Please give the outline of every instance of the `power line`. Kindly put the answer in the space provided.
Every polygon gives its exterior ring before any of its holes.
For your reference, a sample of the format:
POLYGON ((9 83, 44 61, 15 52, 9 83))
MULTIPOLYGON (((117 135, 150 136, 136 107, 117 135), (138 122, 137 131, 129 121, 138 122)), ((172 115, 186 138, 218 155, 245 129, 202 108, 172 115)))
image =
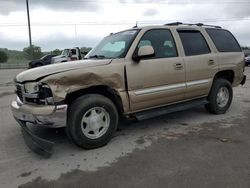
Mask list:
MULTIPOLYGON (((206 1, 190 0, 170 1, 130 1, 118 1, 104 0, 100 1, 94 0, 77 0, 63 1, 53 0, 51 1, 46 3, 34 2, 33 1, 33 5, 36 4, 41 4, 48 5, 53 1, 53 2, 58 1, 58 3, 63 4, 81 3, 98 4, 108 3, 111 4, 165 4, 169 5, 174 4, 212 4, 250 4, 250 1, 210 1, 206 1)), ((0 2, 11 2, 8 0, 0 0, 0 2)))
POLYGON ((248 1, 199 1, 189 0, 171 1, 146 1, 148 2, 142 1, 115 1, 105 0, 101 1, 91 0, 73 0, 69 1, 62 2, 64 3, 73 3, 71 2, 80 3, 96 3, 100 4, 104 3, 117 4, 249 4, 250 2, 248 1))
MULTIPOLYGON (((129 25, 134 24, 137 22, 135 21, 129 21, 111 22, 96 22, 92 21, 94 22, 59 22, 41 23, 32 23, 32 26, 69 26, 88 25, 94 25, 92 26, 101 25, 129 25)), ((244 18, 234 17, 236 18, 218 19, 208 19, 204 20, 192 19, 184 20, 182 21, 193 22, 198 22, 196 21, 203 22, 224 22, 237 21, 250 20, 250 18, 244 18)), ((139 25, 152 24, 163 24, 166 22, 176 21, 176 19, 173 19, 171 20, 159 20, 137 21, 139 25)), ((25 23, 0 23, 0 26, 27 26, 27 24, 25 23)), ((181 19, 177 19, 178 20, 183 20, 181 19)))

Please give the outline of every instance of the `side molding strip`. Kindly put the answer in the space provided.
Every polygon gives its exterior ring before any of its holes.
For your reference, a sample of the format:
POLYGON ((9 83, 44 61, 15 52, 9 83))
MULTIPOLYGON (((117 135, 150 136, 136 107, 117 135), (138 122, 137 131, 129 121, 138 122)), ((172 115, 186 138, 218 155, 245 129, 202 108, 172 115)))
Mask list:
POLYGON ((135 91, 135 95, 140 95, 153 93, 172 89, 177 89, 186 87, 186 84, 184 83, 180 83, 182 84, 177 84, 164 86, 156 87, 147 89, 139 90, 135 91))
POLYGON ((195 81, 187 82, 187 87, 197 85, 205 84, 209 83, 210 80, 208 79, 203 79, 205 80, 201 80, 195 81))
POLYGON ((185 83, 176 84, 163 86, 156 87, 144 89, 138 90, 134 92, 136 96, 137 95, 141 95, 153 93, 158 92, 174 89, 178 89, 192 86, 205 84, 209 83, 210 80, 209 79, 205 79, 203 80, 193 81, 185 83))

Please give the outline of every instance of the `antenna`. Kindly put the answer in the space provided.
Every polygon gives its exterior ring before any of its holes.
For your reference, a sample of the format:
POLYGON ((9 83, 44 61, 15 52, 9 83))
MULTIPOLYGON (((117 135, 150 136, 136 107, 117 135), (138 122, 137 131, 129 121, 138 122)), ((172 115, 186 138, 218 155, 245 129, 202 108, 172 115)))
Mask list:
POLYGON ((137 28, 138 26, 138 22, 136 20, 136 25, 132 28, 137 28))

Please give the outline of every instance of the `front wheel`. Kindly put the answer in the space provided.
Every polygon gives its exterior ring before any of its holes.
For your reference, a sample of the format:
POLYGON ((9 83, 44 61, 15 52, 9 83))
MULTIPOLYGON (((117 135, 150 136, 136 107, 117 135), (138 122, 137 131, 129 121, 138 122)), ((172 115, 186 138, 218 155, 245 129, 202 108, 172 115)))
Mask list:
POLYGON ((222 79, 218 79, 216 80, 215 80, 212 86, 210 93, 208 97, 208 101, 209 103, 205 106, 207 110, 211 113, 216 114, 224 114, 229 108, 231 104, 233 96, 233 92, 231 84, 228 80, 222 79))
POLYGON ((112 137, 117 128, 118 123, 118 119, 119 119, 117 110, 115 106, 111 100, 101 95, 93 94, 89 94, 79 98, 75 100, 69 108, 68 124, 66 129, 67 133, 74 143, 81 147, 86 149, 90 149, 100 147, 108 143, 112 137))

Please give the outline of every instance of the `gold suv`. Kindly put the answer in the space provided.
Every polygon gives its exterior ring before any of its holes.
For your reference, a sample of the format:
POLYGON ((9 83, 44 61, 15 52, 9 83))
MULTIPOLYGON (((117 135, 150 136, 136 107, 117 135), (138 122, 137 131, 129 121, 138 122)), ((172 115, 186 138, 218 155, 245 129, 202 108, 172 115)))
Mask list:
POLYGON ((51 128, 64 127, 69 138, 80 147, 88 149, 99 147, 107 144, 116 130, 121 117, 130 118, 141 120, 185 109, 199 105, 204 105, 208 111, 214 114, 224 114, 230 106, 233 96, 232 87, 245 84, 244 67, 244 56, 237 41, 229 31, 217 26, 198 24, 185 24, 177 22, 160 26, 154 26, 138 27, 112 34, 104 38, 83 60, 60 64, 55 64, 24 71, 15 77, 17 98, 11 105, 14 117, 23 129, 25 141, 30 148, 47 157, 51 155, 53 142, 39 138, 28 129, 27 124, 33 124, 51 128))

